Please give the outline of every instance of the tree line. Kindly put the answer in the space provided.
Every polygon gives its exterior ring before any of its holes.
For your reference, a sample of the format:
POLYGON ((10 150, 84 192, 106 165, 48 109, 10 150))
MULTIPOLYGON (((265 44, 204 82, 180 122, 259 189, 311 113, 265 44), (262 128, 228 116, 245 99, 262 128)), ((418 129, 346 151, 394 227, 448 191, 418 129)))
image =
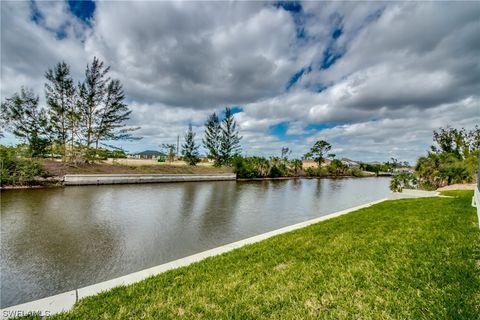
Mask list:
POLYGON ((307 153, 303 155, 302 159, 288 159, 291 152, 288 147, 282 147, 280 157, 274 156, 268 158, 256 156, 248 157, 244 157, 238 156, 233 159, 233 168, 238 178, 266 178, 289 177, 321 177, 360 176, 364 175, 359 166, 351 167, 340 160, 335 158, 335 154, 329 152, 332 148, 331 144, 324 140, 317 140, 307 153), (316 165, 304 167, 304 160, 313 160, 316 165), (328 165, 324 165, 328 158, 329 160, 328 165))
MULTIPOLYGON (((382 171, 391 172, 398 168, 410 166, 407 162, 399 162, 394 158, 382 164, 375 164, 361 163, 357 166, 352 167, 337 159, 335 154, 331 153, 332 145, 324 140, 317 140, 306 154, 300 159, 288 159, 292 151, 287 147, 281 147, 281 157, 273 156, 269 158, 257 156, 245 157, 241 155, 240 137, 235 119, 230 109, 226 107, 224 120, 220 121, 219 117, 214 113, 210 115, 205 123, 205 130, 202 142, 207 154, 207 158, 211 159, 215 166, 230 165, 239 178, 265 178, 305 176, 309 177, 342 176, 365 176, 364 170, 377 174, 382 171), (312 160, 316 163, 316 167, 303 167, 303 160, 312 160), (328 158, 329 164, 324 166, 328 158)), ((195 165, 200 161, 199 146, 194 139, 196 135, 193 131, 190 124, 184 138, 185 142, 182 146, 182 158, 190 165, 195 165)), ((173 162, 175 145, 164 145, 167 156, 173 162)))
POLYGON ((461 183, 474 182, 477 175, 479 151, 480 149, 480 128, 477 124, 473 130, 459 129, 451 127, 441 128, 433 133, 433 140, 436 144, 431 146, 430 150, 427 155, 419 158, 416 164, 415 168, 418 178, 418 183, 422 188, 429 189, 435 189, 442 186, 457 183, 461 183))
POLYGON ((132 134, 139 127, 130 127, 125 124, 130 117, 131 111, 125 102, 125 95, 121 82, 108 76, 111 67, 105 65, 100 59, 94 57, 92 62, 86 66, 84 79, 76 83, 71 74, 70 67, 66 62, 60 62, 45 72, 45 106, 39 106, 39 96, 31 89, 22 86, 19 92, 1 102, 1 122, 3 128, 28 144, 31 157, 43 157, 47 155, 60 155, 64 161, 74 161, 83 160, 87 162, 96 158, 103 147, 116 148, 106 143, 115 140, 131 140, 140 139, 132 134))
POLYGON ((477 179, 479 158, 480 142, 480 128, 477 124, 472 130, 467 130, 463 128, 459 129, 448 126, 440 129, 433 132, 433 144, 427 154, 418 158, 415 168, 415 174, 402 173, 393 177, 390 186, 393 191, 400 191, 404 188, 417 188, 429 190, 434 190, 442 186, 460 183, 472 183, 477 179))

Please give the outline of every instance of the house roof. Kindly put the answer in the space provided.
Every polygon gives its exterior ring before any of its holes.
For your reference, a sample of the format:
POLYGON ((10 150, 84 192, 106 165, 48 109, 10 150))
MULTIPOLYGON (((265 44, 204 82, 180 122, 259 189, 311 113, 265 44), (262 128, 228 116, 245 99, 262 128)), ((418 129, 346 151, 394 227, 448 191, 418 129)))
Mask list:
POLYGON ((152 150, 147 150, 137 153, 136 154, 136 155, 145 156, 160 156, 164 155, 163 153, 158 151, 152 150))

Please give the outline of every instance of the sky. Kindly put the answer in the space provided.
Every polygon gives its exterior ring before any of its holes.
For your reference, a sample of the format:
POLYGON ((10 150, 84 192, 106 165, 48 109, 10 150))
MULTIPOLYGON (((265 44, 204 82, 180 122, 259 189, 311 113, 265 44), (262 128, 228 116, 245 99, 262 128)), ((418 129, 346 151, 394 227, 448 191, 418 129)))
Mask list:
MULTIPOLYGON (((227 106, 234 109, 242 137, 243 154, 248 155, 279 156, 282 147, 290 147, 293 157, 300 157, 319 139, 329 141, 336 156, 365 161, 386 161, 392 157, 414 163, 416 158, 425 154, 432 142, 432 130, 447 126, 471 128, 480 123, 480 2, 193 2, 137 1, 133 2, 51 1, 8 2, 1 1, 1 100, 25 86, 32 88, 44 101, 44 72, 60 61, 67 62, 76 81, 82 81, 86 64, 96 56, 111 66, 110 76, 122 82, 132 115, 127 124, 142 127, 136 132, 143 140, 119 143, 128 151, 158 150, 160 144, 176 142, 177 134, 182 137, 191 122, 200 144, 206 118, 213 112, 221 113, 227 106)), ((7 135, 1 143, 13 143, 12 135, 7 135)))

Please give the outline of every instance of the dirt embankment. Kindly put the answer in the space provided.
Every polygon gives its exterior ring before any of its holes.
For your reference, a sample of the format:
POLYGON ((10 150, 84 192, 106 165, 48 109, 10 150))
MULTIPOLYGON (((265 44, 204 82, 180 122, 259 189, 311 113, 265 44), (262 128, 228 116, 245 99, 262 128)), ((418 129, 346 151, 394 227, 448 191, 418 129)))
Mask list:
POLYGON ((232 173, 231 168, 219 168, 211 166, 204 166, 171 165, 163 163, 159 163, 158 165, 126 165, 111 163, 88 163, 70 164, 52 160, 45 160, 43 163, 46 170, 55 176, 63 176, 67 174, 207 174, 232 173))

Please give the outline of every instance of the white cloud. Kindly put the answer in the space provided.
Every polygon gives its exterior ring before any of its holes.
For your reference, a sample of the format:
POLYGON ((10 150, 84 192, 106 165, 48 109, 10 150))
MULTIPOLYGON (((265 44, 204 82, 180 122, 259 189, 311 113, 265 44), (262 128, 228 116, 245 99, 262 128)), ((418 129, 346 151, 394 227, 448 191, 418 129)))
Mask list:
POLYGON ((11 95, 23 85, 33 88, 39 95, 43 97, 44 79, 44 72, 58 62, 63 60, 69 62, 72 67, 72 73, 78 77, 83 74, 83 70, 89 57, 85 53, 81 40, 76 36, 80 25, 66 9, 54 2, 38 3, 39 9, 46 18, 40 25, 32 21, 32 9, 29 2, 1 2, 1 93, 2 98, 11 95), (65 28, 65 38, 59 40, 54 30, 45 28, 55 28, 66 23, 68 20, 70 25, 65 28))
POLYGON ((149 2, 148 4, 139 2, 108 2, 99 4, 95 19, 95 27, 92 36, 88 38, 86 45, 87 51, 108 60, 116 74, 125 84, 129 95, 139 101, 148 102, 160 101, 167 104, 182 107, 213 108, 229 104, 241 104, 276 95, 281 92, 295 68, 294 57, 295 29, 292 18, 288 13, 270 6, 256 3, 235 3, 149 2))
POLYGON ((203 123, 208 113, 221 111, 225 106, 240 105, 244 111, 236 114, 242 132, 244 149, 248 154, 277 155, 282 146, 290 146, 297 156, 304 154, 315 138, 329 139, 339 156, 368 160, 385 160, 392 156, 412 161, 430 145, 432 130, 448 124, 470 128, 480 121, 480 41, 478 36, 480 7, 475 3, 304 2, 296 20, 291 13, 268 2, 97 2, 95 14, 89 26, 74 16, 64 2, 1 2, 1 96, 7 97, 24 85, 32 87, 43 97, 44 71, 62 59, 70 64, 75 78, 81 80, 86 63, 96 55, 112 66, 111 75, 123 82, 132 111, 131 125, 140 125, 143 140, 124 144, 128 149, 136 151, 175 141, 178 134, 182 135, 191 121, 200 139, 203 123), (328 69, 322 68, 326 52, 340 56, 328 69), (310 67, 290 89, 285 89, 294 73, 310 67), (298 39, 296 21, 302 21, 305 37, 298 39), (32 21, 32 5, 43 18, 32 21), (285 133, 274 132, 271 126, 285 125, 285 133), (339 38, 331 38, 336 29, 339 38), (314 129, 326 126, 330 129, 314 129))

